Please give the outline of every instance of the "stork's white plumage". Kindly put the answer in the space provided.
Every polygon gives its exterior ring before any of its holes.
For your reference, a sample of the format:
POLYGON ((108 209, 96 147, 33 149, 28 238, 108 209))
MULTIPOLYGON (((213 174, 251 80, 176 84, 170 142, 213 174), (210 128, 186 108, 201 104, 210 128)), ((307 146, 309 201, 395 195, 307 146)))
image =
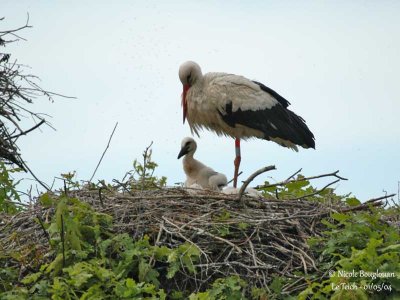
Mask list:
POLYGON ((178 159, 184 156, 183 161, 183 165, 184 171, 187 177, 185 184, 186 187, 190 187, 196 184, 201 186, 202 188, 207 189, 220 191, 223 187, 227 185, 227 179, 225 175, 221 173, 216 172, 211 168, 206 166, 202 163, 194 158, 194 154, 197 148, 197 145, 194 139, 190 137, 187 137, 182 140, 181 149, 178 155, 178 159))
POLYGON ((181 65, 179 72, 179 77, 183 85, 182 103, 183 109, 183 122, 187 119, 192 132, 199 136, 199 130, 205 128, 213 131, 220 135, 230 136, 236 139, 235 143, 236 151, 234 182, 235 188, 237 184, 237 176, 240 163, 240 139, 257 138, 274 141, 280 145, 297 151, 297 145, 306 148, 315 148, 314 136, 307 126, 302 118, 287 108, 290 103, 276 92, 259 82, 252 81, 242 76, 224 73, 208 73, 203 75, 200 67, 196 62, 188 61, 181 65))

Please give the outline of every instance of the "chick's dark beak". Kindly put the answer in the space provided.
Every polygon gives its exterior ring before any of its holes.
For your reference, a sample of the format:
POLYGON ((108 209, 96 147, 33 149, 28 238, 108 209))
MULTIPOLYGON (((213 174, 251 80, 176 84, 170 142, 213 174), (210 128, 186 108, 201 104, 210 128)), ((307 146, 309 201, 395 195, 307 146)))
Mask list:
POLYGON ((187 154, 189 151, 189 147, 187 146, 183 146, 185 147, 182 147, 178 155, 177 159, 179 159, 183 156, 187 154))

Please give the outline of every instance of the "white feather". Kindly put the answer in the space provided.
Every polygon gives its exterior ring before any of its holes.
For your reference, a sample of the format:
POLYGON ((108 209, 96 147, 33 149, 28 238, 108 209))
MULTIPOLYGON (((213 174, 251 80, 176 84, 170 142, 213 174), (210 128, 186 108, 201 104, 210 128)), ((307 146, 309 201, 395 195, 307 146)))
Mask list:
POLYGON ((183 159, 183 165, 184 171, 186 175, 185 187, 191 187, 194 185, 198 185, 205 189, 220 191, 222 187, 227 185, 227 179, 225 175, 221 173, 216 172, 211 168, 205 165, 193 157, 195 152, 197 148, 197 145, 193 138, 188 137, 183 139, 182 143, 182 147, 188 147, 188 152, 183 159))
POLYGON ((199 130, 205 128, 213 131, 220 135, 230 136, 236 138, 246 139, 252 137, 264 138, 264 135, 262 131, 250 128, 237 124, 234 128, 225 123, 218 112, 224 114, 226 105, 232 102, 232 111, 234 112, 239 109, 257 111, 271 108, 279 102, 268 94, 261 90, 260 86, 245 77, 232 74, 222 73, 208 73, 203 76, 199 67, 190 68, 194 63, 190 62, 182 65, 180 72, 181 80, 184 80, 185 72, 191 71, 191 75, 195 80, 188 92, 186 96, 187 104, 187 119, 192 132, 199 137, 199 130))
MULTIPOLYGON (((246 188, 244 194, 250 197, 257 198, 263 198, 260 192, 252 188, 246 188)), ((227 187, 222 190, 222 193, 232 195, 238 194, 240 189, 232 187, 227 187)))

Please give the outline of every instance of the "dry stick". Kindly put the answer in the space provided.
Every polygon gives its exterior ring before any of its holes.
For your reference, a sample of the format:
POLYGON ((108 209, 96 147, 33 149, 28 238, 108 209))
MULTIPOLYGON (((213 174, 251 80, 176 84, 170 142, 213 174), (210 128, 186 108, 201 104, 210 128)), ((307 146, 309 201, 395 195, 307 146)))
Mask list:
POLYGON ((11 139, 19 137, 23 135, 25 135, 30 132, 36 129, 46 122, 45 119, 42 119, 40 122, 31 128, 16 135, 10 137, 7 139, 11 139))
POLYGON ((178 195, 180 196, 174 195, 168 195, 148 196, 123 196, 115 195, 115 198, 118 199, 138 200, 143 199, 151 200, 162 199, 208 199, 212 198, 214 200, 231 200, 234 198, 230 195, 223 195, 219 196, 217 195, 213 196, 207 195, 178 195))
POLYGON ((22 163, 24 167, 24 169, 25 167, 27 171, 28 169, 28 171, 41 186, 45 188, 48 192, 52 190, 33 173, 33 172, 23 160, 22 163))
POLYGON ((66 180, 64 178, 63 180, 64 192, 65 196, 69 197, 68 196, 68 189, 66 184, 66 180))
POLYGON ((295 176, 302 171, 302 168, 299 169, 299 170, 294 173, 285 180, 285 182, 287 182, 293 178, 295 177, 293 176, 295 176))
POLYGON ((272 165, 260 169, 255 172, 251 175, 249 177, 243 184, 239 191, 237 200, 240 201, 242 197, 245 190, 252 180, 253 180, 259 175, 268 171, 277 169, 272 165))
POLYGON ((51 240, 49 234, 45 228, 44 223, 43 225, 43 221, 39 215, 37 214, 36 216, 43 231, 45 235, 46 239, 47 239, 50 246, 51 248, 52 244, 51 246, 51 240))
MULTIPOLYGON (((227 182, 227 186, 228 185, 235 179, 233 177, 231 180, 227 182)), ((237 176, 238 177, 244 172, 240 171, 237 176)))
POLYGON ((30 206, 30 205, 14 201, 7 199, 3 199, 3 201, 14 205, 17 205, 29 208, 30 206))
POLYGON ((100 187, 98 192, 99 194, 99 200, 102 207, 104 208, 104 203, 103 202, 102 195, 101 190, 102 192, 103 187, 100 187))
POLYGON ((89 181, 89 183, 90 183, 95 175, 95 172, 96 174, 98 168, 101 163, 104 156, 110 145, 110 143, 115 131, 118 124, 118 122, 117 121, 112 132, 108 141, 108 143, 98 163, 89 181))
POLYGON ((301 277, 299 278, 293 282, 283 287, 282 292, 283 293, 284 293, 290 289, 292 287, 299 283, 300 281, 305 280, 304 277, 301 277))
POLYGON ((196 231, 197 231, 198 234, 202 235, 206 235, 213 238, 221 241, 225 243, 226 243, 231 246, 240 254, 243 252, 238 246, 231 242, 230 241, 218 236, 212 234, 208 232, 203 229, 199 228, 189 225, 187 227, 192 229, 196 231))
MULTIPOLYGON (((341 213, 345 213, 350 212, 363 210, 369 208, 369 205, 371 205, 375 207, 380 206, 382 206, 383 202, 378 202, 379 200, 386 199, 395 195, 396 194, 392 194, 390 195, 381 197, 373 199, 366 201, 366 202, 354 207, 346 208, 342 209, 338 209, 337 212, 341 213)), ((327 212, 321 213, 317 215, 313 215, 316 217, 321 217, 321 218, 330 214, 333 211, 329 211, 327 212)), ((307 216, 302 216, 303 218, 307 218, 307 216)))
MULTIPOLYGON (((235 249, 238 253, 242 253, 242 250, 236 245, 229 241, 225 239, 214 235, 202 229, 189 225, 186 224, 186 228, 187 227, 194 230, 199 234, 202 235, 206 235, 213 238, 221 241, 228 244, 229 245, 235 249)), ((172 225, 178 229, 179 231, 181 230, 179 226, 175 224, 166 218, 167 217, 162 216, 162 220, 163 219, 168 223, 172 225)), ((197 245, 196 246, 199 248, 197 245)))
POLYGON ((375 198, 373 198, 364 202, 364 204, 374 202, 392 197, 396 195, 394 192, 393 194, 387 195, 381 197, 375 198))
POLYGON ((224 209, 224 207, 220 207, 220 208, 213 210, 207 213, 193 219, 187 223, 186 223, 180 227, 180 230, 183 230, 184 228, 185 227, 192 223, 209 215, 217 212, 223 209, 224 209))
POLYGON ((342 177, 336 174, 340 171, 338 170, 336 171, 331 173, 323 174, 322 175, 306 177, 292 180, 279 182, 274 184, 263 185, 259 185, 254 188, 257 189, 272 187, 285 185, 289 183, 310 180, 324 177, 328 177, 332 176, 342 180, 349 180, 346 178, 342 177))
POLYGON ((169 224, 178 229, 178 231, 174 232, 170 231, 166 228, 163 225, 163 230, 172 235, 172 234, 176 234, 186 241, 191 244, 199 250, 205 257, 208 262, 208 257, 206 253, 197 245, 192 241, 181 233, 180 231, 181 231, 178 225, 177 225, 168 219, 164 216, 161 218, 169 224))
MULTIPOLYGON (((279 232, 285 241, 295 249, 296 249, 308 259, 311 263, 314 270, 318 270, 315 264, 315 261, 304 251, 300 248, 289 241, 286 236, 282 233, 280 229, 278 229, 279 232)), ((301 257, 302 262, 303 260, 303 265, 306 266, 306 264, 304 258, 305 257, 301 257)), ((305 270, 305 273, 307 273, 307 267, 305 270)))

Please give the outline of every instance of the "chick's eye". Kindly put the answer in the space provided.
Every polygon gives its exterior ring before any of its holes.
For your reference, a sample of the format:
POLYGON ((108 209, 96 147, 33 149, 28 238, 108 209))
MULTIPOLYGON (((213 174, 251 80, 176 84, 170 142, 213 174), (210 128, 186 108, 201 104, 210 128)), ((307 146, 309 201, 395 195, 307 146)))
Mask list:
POLYGON ((186 142, 185 147, 188 147, 190 144, 190 142, 186 142))

